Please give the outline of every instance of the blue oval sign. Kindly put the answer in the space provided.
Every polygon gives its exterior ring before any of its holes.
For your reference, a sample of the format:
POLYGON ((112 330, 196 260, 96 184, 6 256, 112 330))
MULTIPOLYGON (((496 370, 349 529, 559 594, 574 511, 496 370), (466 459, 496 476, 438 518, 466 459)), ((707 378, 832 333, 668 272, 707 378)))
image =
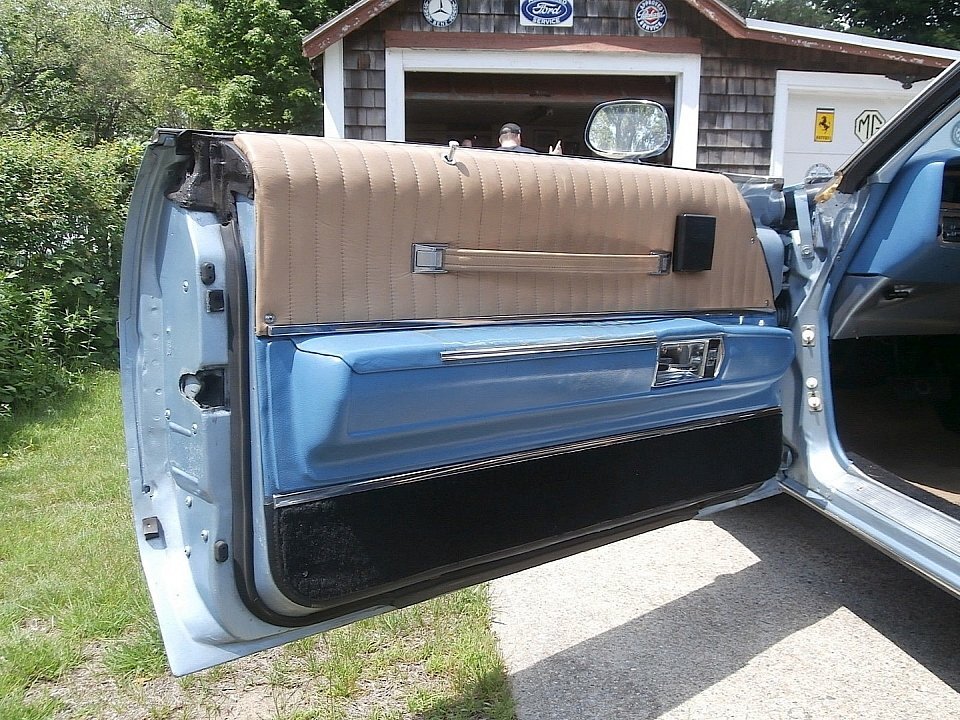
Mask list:
POLYGON ((572 0, 521 0, 520 11, 523 18, 533 24, 544 25, 556 25, 564 23, 571 19, 573 12, 572 0))

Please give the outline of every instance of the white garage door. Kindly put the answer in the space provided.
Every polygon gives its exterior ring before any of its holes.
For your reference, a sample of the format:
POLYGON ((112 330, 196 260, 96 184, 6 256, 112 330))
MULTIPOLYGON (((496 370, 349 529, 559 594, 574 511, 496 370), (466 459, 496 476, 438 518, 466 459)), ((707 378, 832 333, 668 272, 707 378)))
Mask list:
POLYGON ((834 171, 888 120, 926 85, 924 81, 905 89, 900 83, 881 76, 852 74, 779 71, 777 75, 777 90, 775 102, 771 164, 771 175, 785 178, 787 184, 801 182, 813 166, 820 163, 834 171))

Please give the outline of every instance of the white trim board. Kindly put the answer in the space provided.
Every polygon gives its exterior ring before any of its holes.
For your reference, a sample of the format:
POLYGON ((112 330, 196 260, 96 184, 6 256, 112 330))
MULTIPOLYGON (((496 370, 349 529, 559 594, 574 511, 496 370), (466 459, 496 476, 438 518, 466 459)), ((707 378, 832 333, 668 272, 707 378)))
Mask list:
POLYGON ((474 73, 575 75, 582 74, 672 76, 676 77, 673 164, 678 167, 696 168, 699 125, 700 82, 700 55, 681 54, 599 53, 536 51, 512 52, 484 50, 446 50, 387 48, 385 60, 386 122, 386 140, 405 141, 405 73, 421 71, 468 72, 474 73))
POLYGON ((747 28, 773 34, 779 34, 808 39, 821 40, 843 44, 921 56, 955 60, 960 59, 960 51, 950 49, 871 37, 850 33, 826 30, 784 23, 747 18, 745 24, 747 28))
POLYGON ((323 56, 323 85, 322 89, 324 137, 339 139, 345 137, 345 101, 343 55, 343 44, 342 40, 328 47, 323 56))

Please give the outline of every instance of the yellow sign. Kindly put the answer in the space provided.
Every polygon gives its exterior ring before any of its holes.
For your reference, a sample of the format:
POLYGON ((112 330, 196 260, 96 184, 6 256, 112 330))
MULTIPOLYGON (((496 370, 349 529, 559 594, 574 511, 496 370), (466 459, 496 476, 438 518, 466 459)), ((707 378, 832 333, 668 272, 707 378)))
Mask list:
POLYGON ((835 109, 819 108, 816 111, 816 119, 814 131, 814 138, 815 142, 833 142, 835 119, 835 109))

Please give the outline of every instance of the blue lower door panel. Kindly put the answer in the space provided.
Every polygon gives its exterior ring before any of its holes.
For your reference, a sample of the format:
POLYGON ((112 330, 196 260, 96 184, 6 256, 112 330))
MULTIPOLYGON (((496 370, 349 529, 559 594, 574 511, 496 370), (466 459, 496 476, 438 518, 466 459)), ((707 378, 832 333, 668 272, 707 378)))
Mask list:
POLYGON ((261 454, 274 581, 291 600, 324 613, 377 604, 397 605, 416 600, 419 586, 478 580, 654 526, 671 517, 692 515, 702 503, 741 494, 775 474, 780 460, 781 428, 777 384, 792 359, 792 339, 787 332, 772 326, 680 320, 437 329, 263 340, 257 348, 260 396, 261 454), (659 348, 663 343, 721 338, 722 352, 716 377, 675 385, 655 385, 659 348))

